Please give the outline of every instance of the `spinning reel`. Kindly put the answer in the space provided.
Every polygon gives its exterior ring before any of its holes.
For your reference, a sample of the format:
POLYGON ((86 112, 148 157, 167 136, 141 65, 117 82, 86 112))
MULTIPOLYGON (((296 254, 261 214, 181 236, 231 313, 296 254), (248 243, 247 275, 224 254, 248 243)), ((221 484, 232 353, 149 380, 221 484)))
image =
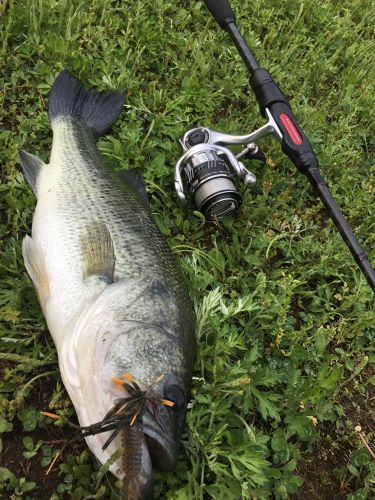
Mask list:
POLYGON ((187 201, 185 191, 188 191, 198 210, 202 212, 207 220, 219 220, 225 216, 236 211, 242 203, 242 197, 234 184, 237 177, 247 186, 253 186, 256 182, 256 176, 246 168, 240 159, 257 160, 264 164, 266 160, 264 153, 254 141, 267 134, 274 134, 279 140, 283 136, 276 123, 267 109, 268 123, 250 134, 241 136, 225 134, 204 128, 196 128, 188 131, 180 141, 184 154, 177 163, 175 169, 175 189, 182 204, 186 205, 187 201), (247 145, 241 152, 236 155, 224 145, 242 145, 247 145))
POLYGON ((183 204, 187 204, 187 193, 200 211, 210 220, 219 219, 236 211, 241 204, 242 198, 235 185, 236 177, 249 186, 255 184, 256 176, 248 170, 240 160, 244 158, 266 161, 264 155, 254 141, 267 134, 272 134, 280 141, 282 150, 290 159, 302 174, 306 176, 317 193, 361 270, 371 287, 375 292, 375 271, 348 224, 323 179, 320 173, 317 157, 306 135, 298 123, 288 100, 267 70, 260 67, 237 28, 236 19, 228 0, 204 0, 206 6, 220 26, 228 33, 250 73, 250 85, 254 92, 259 105, 261 115, 268 120, 266 124, 250 134, 241 136, 229 135, 203 128, 196 128, 188 131, 180 141, 184 153, 177 163, 175 169, 175 187, 179 198, 183 204), (225 146, 238 144, 246 145, 245 149, 236 155, 225 146))

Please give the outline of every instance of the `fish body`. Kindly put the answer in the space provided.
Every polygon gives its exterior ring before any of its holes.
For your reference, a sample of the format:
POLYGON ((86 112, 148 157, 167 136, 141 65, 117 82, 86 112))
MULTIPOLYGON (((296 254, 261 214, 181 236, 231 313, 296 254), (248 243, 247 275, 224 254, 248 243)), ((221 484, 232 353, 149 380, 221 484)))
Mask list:
MULTIPOLYGON (((143 419, 142 474, 140 481, 144 483, 144 491, 150 491, 151 461, 163 469, 172 469, 176 462, 179 438, 184 421, 195 348, 193 314, 185 283, 171 250, 152 219, 145 198, 144 187, 136 175, 124 178, 110 168, 96 147, 96 140, 109 129, 122 109, 123 99, 119 92, 86 91, 79 81, 64 71, 57 79, 50 94, 49 112, 53 135, 52 149, 48 166, 29 153, 20 152, 23 170, 37 197, 37 204, 33 218, 32 237, 24 238, 23 253, 26 267, 36 289, 51 334, 56 345, 63 382, 71 398, 82 426, 87 426, 101 420, 119 397, 124 397, 123 389, 113 384, 112 379, 127 371, 147 386, 163 375, 162 381, 154 387, 157 395, 175 402, 175 408, 160 408, 159 423, 147 413, 143 419)), ((91 449, 103 464, 121 444, 120 436, 105 450, 101 448, 108 437, 107 433, 86 438, 91 449)), ((120 462, 116 462, 110 469, 120 478, 124 475, 120 462)))

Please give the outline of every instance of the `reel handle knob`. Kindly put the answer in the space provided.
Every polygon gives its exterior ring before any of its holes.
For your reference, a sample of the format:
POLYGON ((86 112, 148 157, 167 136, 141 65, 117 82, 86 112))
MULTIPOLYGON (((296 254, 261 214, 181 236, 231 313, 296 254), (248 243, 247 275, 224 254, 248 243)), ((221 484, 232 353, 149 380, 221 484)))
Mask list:
POLYGON ((255 175, 251 173, 247 173, 246 175, 245 173, 243 180, 245 185, 248 186, 253 186, 255 185, 257 180, 255 175))
POLYGON ((240 176, 242 177, 243 181, 246 186, 252 186, 256 184, 257 180, 256 176, 253 173, 246 169, 246 168, 242 162, 238 162, 238 163, 240 167, 240 176))
POLYGON ((264 153, 260 147, 256 145, 254 148, 247 148, 247 152, 242 156, 242 158, 246 158, 248 160, 257 160, 261 162, 262 164, 266 164, 266 157, 264 153))

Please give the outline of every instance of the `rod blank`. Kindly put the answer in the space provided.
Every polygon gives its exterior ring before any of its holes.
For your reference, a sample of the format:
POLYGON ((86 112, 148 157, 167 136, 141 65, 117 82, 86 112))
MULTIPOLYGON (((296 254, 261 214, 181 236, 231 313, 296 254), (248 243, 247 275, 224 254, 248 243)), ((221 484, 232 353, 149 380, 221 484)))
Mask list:
POLYGON ((346 220, 317 168, 313 168, 308 170, 307 175, 313 187, 319 196, 327 211, 345 242, 359 267, 371 287, 375 291, 375 271, 370 262, 366 254, 360 245, 353 232, 346 220))

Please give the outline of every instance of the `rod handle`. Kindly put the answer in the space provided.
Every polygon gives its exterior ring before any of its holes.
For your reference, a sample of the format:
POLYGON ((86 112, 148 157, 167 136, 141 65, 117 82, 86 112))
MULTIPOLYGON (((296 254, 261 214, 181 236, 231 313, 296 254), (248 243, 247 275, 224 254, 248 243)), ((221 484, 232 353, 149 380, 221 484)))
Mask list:
POLYGON ((218 24, 225 30, 230 23, 236 23, 236 18, 230 4, 228 0, 203 0, 206 6, 218 24))

